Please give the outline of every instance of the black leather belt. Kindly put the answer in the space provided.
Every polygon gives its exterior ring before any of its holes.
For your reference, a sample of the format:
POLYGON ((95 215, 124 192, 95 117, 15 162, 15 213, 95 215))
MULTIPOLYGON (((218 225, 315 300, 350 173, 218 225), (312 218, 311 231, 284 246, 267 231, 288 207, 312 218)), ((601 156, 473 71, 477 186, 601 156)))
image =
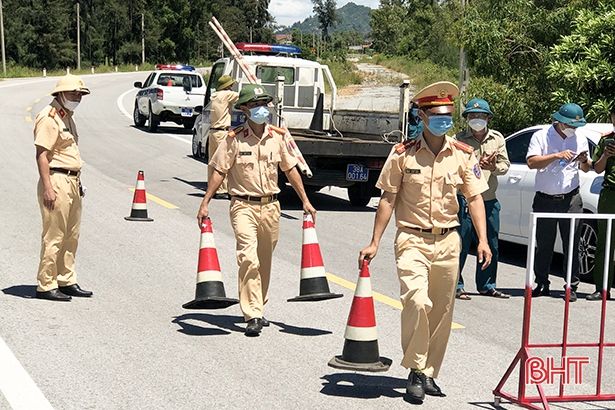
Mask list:
POLYGON ((228 131, 229 127, 225 127, 221 128, 210 128, 210 130, 217 131, 228 131))
POLYGON ((272 194, 274 195, 260 197, 250 196, 232 196, 232 198, 238 199, 251 202, 257 202, 263 204, 267 204, 275 201, 279 198, 277 194, 272 194))
POLYGON ((51 173, 52 172, 56 172, 68 175, 69 176, 79 176, 81 171, 68 170, 68 169, 61 168, 57 168, 53 167, 55 168, 50 168, 51 173))
POLYGON ((579 193, 579 189, 578 187, 573 190, 565 194, 560 194, 552 195, 541 192, 537 192, 537 195, 544 198, 556 200, 560 200, 567 199, 579 193))
POLYGON ((448 228, 444 228, 435 227, 427 229, 419 228, 409 228, 409 229, 425 233, 428 233, 436 235, 444 235, 448 233, 457 229, 457 227, 448 228))

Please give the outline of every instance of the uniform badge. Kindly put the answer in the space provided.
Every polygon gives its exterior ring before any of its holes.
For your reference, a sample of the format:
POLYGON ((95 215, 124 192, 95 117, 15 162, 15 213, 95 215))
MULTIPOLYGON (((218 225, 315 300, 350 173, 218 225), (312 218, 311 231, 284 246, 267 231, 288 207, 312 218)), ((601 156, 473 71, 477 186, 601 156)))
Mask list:
POLYGON ((473 172, 477 179, 481 177, 481 170, 479 165, 478 163, 473 166, 473 172))
POLYGON ((405 171, 406 174, 420 174, 421 172, 421 170, 419 169, 414 169, 406 168, 405 171))
POLYGON ((252 155, 252 152, 250 151, 240 151, 239 154, 239 156, 248 156, 252 155))
POLYGON ((261 88, 260 87, 256 87, 255 89, 254 87, 254 93, 256 96, 260 96, 260 95, 264 94, 264 90, 261 88))

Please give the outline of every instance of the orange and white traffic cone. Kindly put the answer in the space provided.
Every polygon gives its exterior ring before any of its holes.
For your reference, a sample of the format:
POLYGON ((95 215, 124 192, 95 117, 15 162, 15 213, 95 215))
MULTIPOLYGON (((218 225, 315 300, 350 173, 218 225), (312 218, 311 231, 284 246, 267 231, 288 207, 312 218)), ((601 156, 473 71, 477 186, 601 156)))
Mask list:
POLYGON ((303 229, 303 239, 301 265, 300 290, 300 295, 294 298, 288 300, 289 302, 304 301, 318 301, 342 297, 343 295, 330 292, 323 261, 312 216, 309 214, 304 214, 303 229))
POLYGON ((201 229, 200 248, 198 262, 196 291, 194 300, 183 305, 184 309, 221 309, 239 303, 238 299, 227 298, 222 280, 222 276, 217 251, 215 245, 211 218, 207 218, 203 221, 201 229))
POLYGON ((342 355, 333 357, 327 364, 331 367, 341 369, 358 371, 379 372, 387 371, 392 361, 379 355, 378 341, 374 307, 368 263, 366 259, 362 266, 356 288, 345 332, 345 341, 342 355))
POLYGON ((135 190, 134 193, 132 207, 130 216, 126 217, 125 216, 125 220, 132 221, 153 221, 153 219, 148 217, 146 199, 146 194, 144 178, 144 173, 141 169, 138 172, 135 190))

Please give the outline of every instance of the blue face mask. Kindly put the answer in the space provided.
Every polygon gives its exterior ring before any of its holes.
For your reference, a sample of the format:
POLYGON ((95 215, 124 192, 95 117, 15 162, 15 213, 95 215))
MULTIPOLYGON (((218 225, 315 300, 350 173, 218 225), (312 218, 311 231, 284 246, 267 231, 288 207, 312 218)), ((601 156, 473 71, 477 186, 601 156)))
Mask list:
POLYGON ((429 121, 427 127, 432 134, 436 136, 443 136, 452 128, 453 124, 453 120, 451 115, 435 115, 429 117, 429 121))
POLYGON ((269 109, 265 106, 259 106, 250 109, 250 119, 254 122, 258 124, 262 124, 268 121, 268 120, 270 113, 269 109))

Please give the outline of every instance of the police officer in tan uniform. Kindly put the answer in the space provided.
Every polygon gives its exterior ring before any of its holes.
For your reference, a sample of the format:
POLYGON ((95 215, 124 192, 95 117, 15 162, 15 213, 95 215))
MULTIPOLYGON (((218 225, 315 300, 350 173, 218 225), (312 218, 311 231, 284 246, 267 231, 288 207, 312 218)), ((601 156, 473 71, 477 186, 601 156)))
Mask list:
MULTIPOLYGON (((226 137, 231 124, 231 114, 233 106, 239 98, 239 94, 230 88, 236 83, 229 75, 222 75, 217 82, 216 92, 211 96, 211 127, 209 132, 208 149, 208 157, 211 161, 216 150, 219 145, 226 137)), ((213 199, 229 199, 226 177, 220 186, 213 199)), ((211 180, 214 169, 212 166, 208 166, 208 185, 211 180)))
POLYGON ((208 188, 197 215, 199 226, 208 215, 208 204, 226 176, 231 197, 230 216, 236 239, 236 253, 239 270, 239 292, 240 306, 247 324, 245 331, 246 336, 257 336, 268 323, 263 317, 264 306, 267 302, 273 250, 277 244, 279 233, 280 205, 276 197, 280 191, 278 184, 278 167, 283 171, 303 203, 303 210, 314 218, 316 213, 305 192, 300 175, 296 167, 297 159, 288 150, 283 138, 285 130, 267 124, 270 112, 266 105, 274 99, 266 94, 262 85, 243 85, 236 107, 242 110, 248 119, 246 123, 228 133, 227 137, 223 140, 210 161, 209 166, 215 170, 209 183, 208 188))
POLYGON ((394 210, 397 229, 395 241, 395 251, 402 303, 401 325, 403 357, 402 366, 411 369, 407 386, 407 400, 421 403, 426 395, 444 396, 434 380, 438 375, 444 356, 451 328, 459 264, 460 238, 456 228, 459 224, 457 216, 459 206, 456 197, 458 189, 466 198, 478 238, 477 258, 485 269, 491 261, 491 252, 487 244, 484 204, 481 195, 488 187, 472 148, 446 135, 452 126, 453 100, 458 94, 457 86, 448 82, 438 82, 423 89, 412 99, 418 106, 419 125, 422 129, 417 138, 401 143, 394 147, 383 168, 377 185, 383 192, 376 215, 371 243, 359 253, 359 262, 373 259, 377 253, 382 235, 394 210))
POLYGON ((38 272, 37 298, 58 301, 71 301, 71 296, 82 297, 91 297, 92 292, 81 289, 77 282, 75 271, 75 255, 77 250, 79 235, 83 192, 80 180, 80 172, 82 163, 78 146, 78 135, 73 117, 74 111, 80 102, 82 96, 91 93, 81 79, 73 75, 66 75, 60 79, 51 94, 55 99, 36 116, 34 130, 34 141, 36 148, 36 158, 40 177, 37 190, 43 225, 40 261, 38 272))

